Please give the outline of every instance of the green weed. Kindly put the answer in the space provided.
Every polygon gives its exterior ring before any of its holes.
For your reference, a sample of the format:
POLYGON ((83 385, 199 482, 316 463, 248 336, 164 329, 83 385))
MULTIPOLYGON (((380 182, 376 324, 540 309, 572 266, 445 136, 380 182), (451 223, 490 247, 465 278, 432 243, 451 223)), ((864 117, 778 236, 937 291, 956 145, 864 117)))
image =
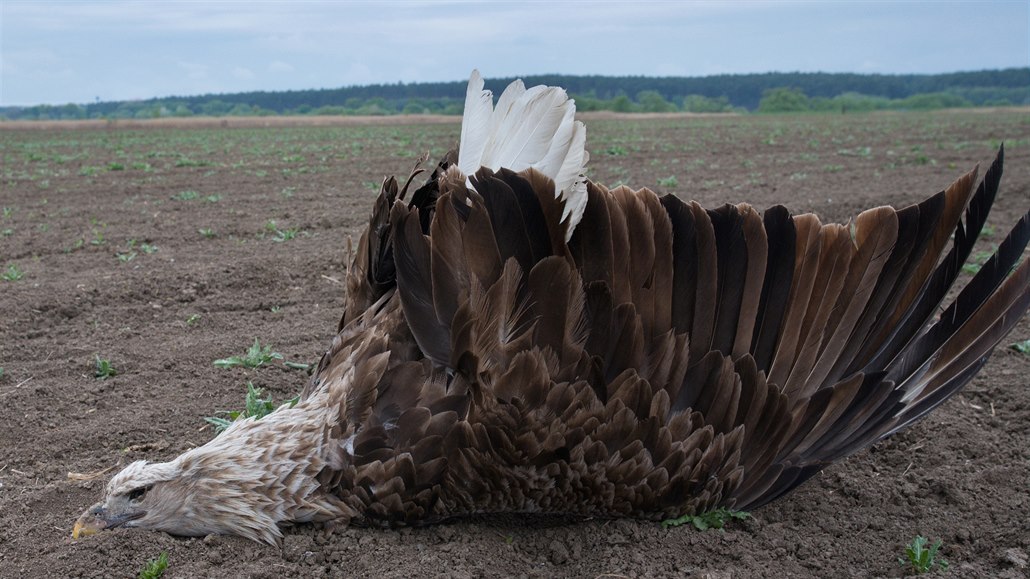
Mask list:
POLYGON ((202 167, 209 166, 211 163, 207 161, 200 160, 200 161, 195 160, 184 157, 178 159, 175 163, 175 167, 202 167))
POLYGON ((294 239, 301 231, 297 228, 291 228, 284 230, 276 230, 275 235, 273 238, 273 241, 278 242, 282 242, 294 239))
POLYGON ((196 324, 200 320, 202 316, 199 314, 192 314, 187 318, 185 322, 187 326, 192 326, 196 324))
POLYGON ((258 339, 255 339, 254 343, 243 356, 233 356, 228 358, 215 360, 214 363, 215 367, 226 368, 241 366, 247 368, 256 368, 267 363, 271 363, 274 360, 280 360, 283 358, 282 354, 272 351, 271 345, 261 346, 258 339))
POLYGON ((171 197, 173 200, 182 201, 189 201, 198 199, 200 195, 197 191, 193 190, 184 190, 171 197))
POLYGON ((278 229, 276 222, 270 219, 265 224, 264 229, 266 233, 261 235, 269 234, 272 235, 272 240, 280 243, 294 239, 302 231, 298 228, 290 228, 283 230, 278 229))
POLYGON ((212 228, 201 228, 197 230, 199 234, 208 239, 214 238, 216 235, 212 228))
POLYGON ((942 545, 942 540, 938 540, 927 548, 928 540, 924 537, 920 536, 916 536, 910 544, 905 546, 905 552, 906 558, 899 558, 899 562, 904 566, 910 565, 917 575, 930 572, 935 565, 939 566, 941 570, 945 570, 949 567, 947 561, 937 558, 938 553, 942 545))
POLYGON ((99 355, 95 355, 94 372, 94 377, 101 380, 105 380, 118 374, 117 371, 113 366, 109 360, 100 358, 99 355))
POLYGON ((93 236, 91 240, 90 239, 90 244, 94 246, 101 246, 106 244, 106 240, 102 229, 94 227, 92 230, 93 236))
MULTIPOLYGON (((262 390, 248 381, 244 409, 239 411, 220 411, 225 417, 217 416, 205 417, 205 421, 215 426, 216 434, 220 433, 230 426, 236 419, 252 417, 258 420, 275 411, 276 407, 270 394, 266 399, 261 398, 262 390)), ((298 402, 299 396, 283 402, 292 407, 298 402)))
POLYGON ((745 520, 751 516, 748 512, 734 510, 721 507, 711 511, 697 515, 685 515, 679 518, 666 520, 662 522, 663 528, 674 527, 689 523, 699 530, 704 531, 711 528, 719 529, 723 529, 725 524, 733 520, 745 520))
POLYGON ((168 559, 167 552, 163 552, 155 559, 149 560, 139 574, 137 579, 159 579, 168 567, 168 559))
POLYGON ((678 186, 678 180, 675 175, 664 178, 659 178, 657 182, 660 187, 667 188, 674 188, 678 186))
POLYGON ((974 253, 970 261, 962 265, 962 271, 971 274, 976 274, 988 260, 992 257, 997 248, 996 246, 992 246, 994 251, 982 251, 974 253))
POLYGON ((1023 354, 1030 355, 1030 338, 1022 341, 1016 342, 1011 344, 1010 348, 1018 352, 1023 354))
POLYGON ((14 264, 8 264, 7 269, 0 273, 0 277, 5 281, 10 282, 18 281, 24 277, 24 272, 14 264))
POLYGON ((315 367, 315 364, 310 364, 295 362, 291 362, 287 361, 282 364, 288 368, 297 370, 301 370, 305 371, 310 376, 315 367))

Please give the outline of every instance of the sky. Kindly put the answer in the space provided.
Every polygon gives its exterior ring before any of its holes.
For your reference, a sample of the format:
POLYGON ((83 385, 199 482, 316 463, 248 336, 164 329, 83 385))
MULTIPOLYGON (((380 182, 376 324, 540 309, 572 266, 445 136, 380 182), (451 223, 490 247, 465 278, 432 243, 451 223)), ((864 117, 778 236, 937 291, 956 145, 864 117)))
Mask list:
POLYGON ((934 73, 1030 66, 1030 0, 958 2, 914 1, 777 1, 607 2, 569 1, 474 2, 216 1, 45 1, 0 0, 0 106, 77 103, 261 90, 295 90, 379 83, 464 80, 475 67, 488 78, 548 73, 665 76, 699 76, 730 73, 781 72, 934 73))

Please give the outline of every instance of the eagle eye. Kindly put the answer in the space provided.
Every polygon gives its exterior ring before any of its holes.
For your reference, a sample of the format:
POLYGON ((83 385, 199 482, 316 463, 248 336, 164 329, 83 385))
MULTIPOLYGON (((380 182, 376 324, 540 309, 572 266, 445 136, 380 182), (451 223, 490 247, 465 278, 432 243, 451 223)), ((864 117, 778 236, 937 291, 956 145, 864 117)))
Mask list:
POLYGON ((127 496, 130 501, 137 501, 143 498, 148 491, 154 486, 149 484, 148 486, 136 488, 129 492, 127 496))

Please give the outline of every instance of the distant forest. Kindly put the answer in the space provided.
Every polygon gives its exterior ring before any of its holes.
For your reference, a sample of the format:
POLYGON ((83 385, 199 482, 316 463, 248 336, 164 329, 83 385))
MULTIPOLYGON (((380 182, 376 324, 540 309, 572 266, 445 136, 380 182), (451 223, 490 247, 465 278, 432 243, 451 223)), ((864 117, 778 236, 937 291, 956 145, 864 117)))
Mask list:
MULTIPOLYGON (((1030 67, 930 75, 893 75, 837 73, 776 73, 682 77, 537 75, 523 77, 527 86, 543 84, 566 87, 581 111, 606 110, 621 112, 838 112, 884 110, 919 110, 961 107, 1030 105, 1030 67)), ((203 95, 130 101, 0 108, 0 120, 104 119, 203 116, 461 114, 466 86, 464 81, 384 84, 329 89, 203 95)), ((498 95, 513 78, 486 79, 486 86, 498 95)))

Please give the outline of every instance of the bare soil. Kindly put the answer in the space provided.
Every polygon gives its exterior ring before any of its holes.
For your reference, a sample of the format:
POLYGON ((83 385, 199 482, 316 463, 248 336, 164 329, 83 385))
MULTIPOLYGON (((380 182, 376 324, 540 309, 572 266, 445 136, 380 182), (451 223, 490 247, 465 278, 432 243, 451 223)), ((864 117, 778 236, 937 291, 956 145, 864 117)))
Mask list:
MULTIPOLYGON (((293 362, 314 363, 331 340, 342 306, 346 237, 359 232, 383 175, 406 175, 418 153, 440 155, 457 140, 458 125, 445 123, 408 125, 372 123, 326 126, 208 124, 48 125, 27 132, 0 125, 0 272, 22 271, 21 279, 0 284, 0 577, 135 577, 149 558, 168 552, 168 577, 454 576, 703 577, 902 576, 902 547, 918 534, 942 540, 951 575, 965 577, 1024 577, 1030 543, 1030 359, 1007 345, 1030 337, 1030 320, 1024 319, 967 389, 916 426, 821 473, 793 494, 720 531, 701 532, 628 520, 579 522, 509 516, 402 530, 347 529, 330 535, 308 525, 287 530, 282 550, 231 537, 186 538, 121 529, 73 542, 69 536, 73 519, 98 499, 106 479, 129 460, 167 460, 215 435, 203 417, 241 406, 248 381, 280 400, 297 394, 307 376, 278 362, 255 370, 215 368, 213 360, 243 353, 256 337, 293 362), (93 377, 96 356, 110 361, 119 374, 104 381, 93 377)), ((956 113, 781 117, 597 119, 589 124, 592 179, 655 188, 712 205, 740 201, 816 212, 825 220, 843 220, 874 204, 906 205, 940 190, 977 162, 989 162, 1001 140, 1006 142, 1006 170, 1000 197, 979 250, 989 250, 1030 205, 1030 113, 994 111, 989 114, 956 113)))

